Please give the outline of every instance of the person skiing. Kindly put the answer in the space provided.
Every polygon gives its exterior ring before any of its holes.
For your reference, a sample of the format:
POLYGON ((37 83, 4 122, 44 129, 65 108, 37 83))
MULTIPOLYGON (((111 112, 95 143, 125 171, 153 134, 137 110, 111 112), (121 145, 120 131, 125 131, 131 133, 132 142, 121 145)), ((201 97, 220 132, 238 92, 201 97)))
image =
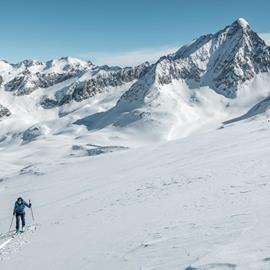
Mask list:
POLYGON ((31 208, 32 205, 30 200, 28 205, 20 196, 15 203, 13 214, 14 215, 16 216, 16 233, 19 233, 20 224, 20 220, 21 218, 22 226, 22 232, 24 232, 25 228, 25 207, 31 208))

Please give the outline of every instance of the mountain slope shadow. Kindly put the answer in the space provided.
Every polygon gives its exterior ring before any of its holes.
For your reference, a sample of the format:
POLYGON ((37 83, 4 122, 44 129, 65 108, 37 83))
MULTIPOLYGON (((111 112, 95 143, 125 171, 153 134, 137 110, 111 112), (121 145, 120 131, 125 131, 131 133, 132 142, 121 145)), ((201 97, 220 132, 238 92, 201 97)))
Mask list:
POLYGON ((243 115, 232 119, 224 122, 224 124, 229 124, 243 120, 251 118, 257 115, 265 113, 269 108, 270 110, 270 97, 267 98, 261 101, 251 108, 247 113, 243 115))
POLYGON ((94 114, 78 120, 77 121, 73 123, 77 125, 82 125, 86 126, 88 130, 99 130, 111 125, 115 127, 125 127, 141 119, 142 119, 143 115, 141 112, 134 110, 125 109, 115 106, 107 111, 94 114))

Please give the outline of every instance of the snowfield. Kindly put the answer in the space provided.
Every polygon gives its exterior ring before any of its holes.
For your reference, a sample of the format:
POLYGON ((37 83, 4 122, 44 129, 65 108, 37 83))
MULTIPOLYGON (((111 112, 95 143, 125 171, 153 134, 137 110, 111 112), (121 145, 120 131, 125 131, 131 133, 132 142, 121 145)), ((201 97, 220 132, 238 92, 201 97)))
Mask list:
MULTIPOLYGON (((0 269, 15 270, 20 264, 21 269, 37 270, 114 269, 136 270, 209 269, 266 270, 270 268, 270 233, 269 229, 270 181, 269 161, 270 151, 269 144, 270 124, 265 114, 242 122, 237 122, 209 132, 162 144, 120 151, 97 156, 69 156, 63 157, 62 152, 67 149, 65 140, 60 141, 54 152, 54 159, 48 155, 46 163, 40 153, 41 141, 32 142, 31 148, 22 146, 16 149, 16 154, 12 148, 1 150, 0 154, 1 162, 13 164, 13 173, 1 175, 0 190, 1 218, 0 223, 1 232, 7 232, 11 219, 14 200, 19 195, 32 199, 35 221, 32 221, 30 211, 26 214, 28 225, 36 224, 24 234, 13 239, 0 250, 0 269), (29 165, 20 171, 16 169, 25 166, 24 157, 29 165)), ((0 237, 0 246, 7 240, 0 237)))

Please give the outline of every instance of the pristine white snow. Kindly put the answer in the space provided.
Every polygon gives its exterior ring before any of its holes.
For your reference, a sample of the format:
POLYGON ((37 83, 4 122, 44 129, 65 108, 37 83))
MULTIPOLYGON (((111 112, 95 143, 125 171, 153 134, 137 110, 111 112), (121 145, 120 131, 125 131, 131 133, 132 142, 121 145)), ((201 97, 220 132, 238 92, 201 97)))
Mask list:
MULTIPOLYGON (((269 145, 270 125, 265 115, 206 133, 163 144, 121 151, 105 155, 80 157, 69 155, 71 142, 67 136, 59 135, 62 139, 51 143, 51 148, 41 140, 31 143, 31 147, 26 145, 1 149, 0 162, 8 163, 14 169, 1 173, 0 192, 1 215, 0 224, 0 232, 6 232, 11 221, 14 199, 20 195, 27 199, 32 198, 36 227, 35 231, 30 230, 5 246, 0 252, 0 269, 13 270, 19 265, 23 269, 72 269, 160 269, 253 269, 269 269, 270 260, 269 203, 270 205, 269 164, 270 149, 269 145)), ((27 216, 28 224, 33 224, 29 210, 27 216)), ((0 239, 0 245, 5 241, 0 239)))

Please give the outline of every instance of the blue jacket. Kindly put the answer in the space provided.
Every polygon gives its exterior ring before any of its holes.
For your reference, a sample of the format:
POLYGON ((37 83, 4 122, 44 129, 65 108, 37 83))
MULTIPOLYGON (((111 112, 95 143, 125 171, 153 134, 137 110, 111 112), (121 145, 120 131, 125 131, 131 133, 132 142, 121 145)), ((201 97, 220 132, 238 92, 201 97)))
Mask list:
POLYGON ((23 199, 21 204, 19 204, 17 200, 15 203, 13 214, 21 214, 25 213, 25 207, 31 208, 29 207, 31 207, 31 203, 29 204, 27 204, 23 199))

